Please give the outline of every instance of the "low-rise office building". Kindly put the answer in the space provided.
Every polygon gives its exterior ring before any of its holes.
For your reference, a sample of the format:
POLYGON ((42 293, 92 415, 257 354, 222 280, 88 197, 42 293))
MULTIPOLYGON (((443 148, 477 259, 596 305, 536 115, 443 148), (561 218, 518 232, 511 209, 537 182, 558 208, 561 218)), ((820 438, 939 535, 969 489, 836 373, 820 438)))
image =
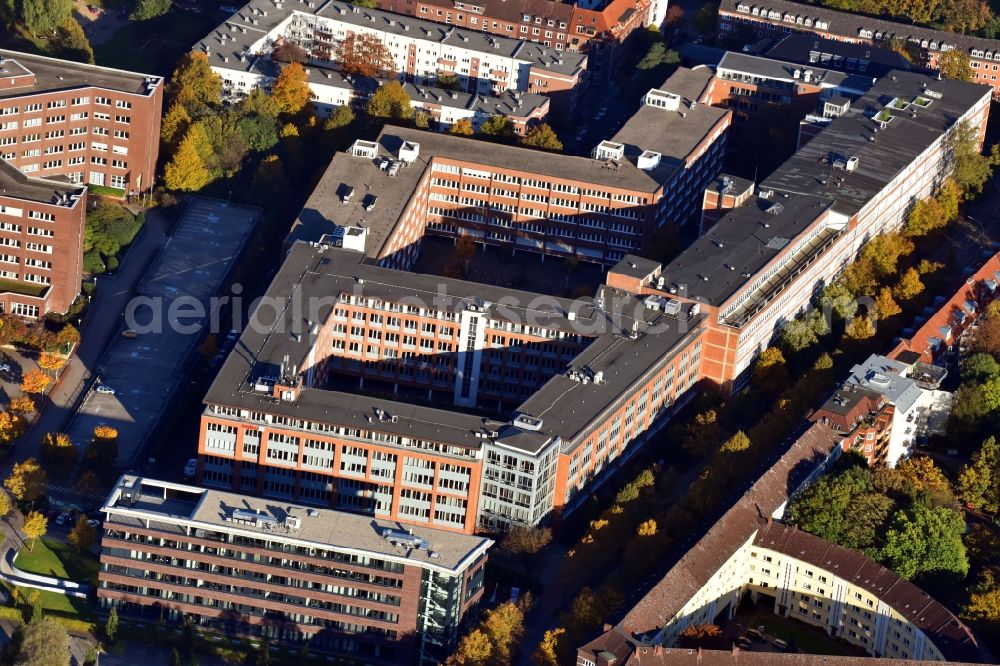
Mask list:
POLYGON ((27 174, 40 177, 64 176, 73 183, 112 188, 125 194, 145 192, 153 187, 159 147, 160 120, 163 97, 163 78, 0 49, 0 156, 27 174))
MULTIPOLYGON (((243 94, 277 75, 271 56, 278 43, 296 44, 309 56, 307 67, 336 70, 340 59, 340 49, 345 40, 362 36, 380 41, 391 61, 391 69, 401 80, 420 85, 434 85, 442 78, 453 80, 460 90, 476 94, 498 95, 510 90, 550 96, 554 108, 571 110, 586 81, 587 55, 565 52, 513 38, 485 35, 478 31, 462 29, 333 0, 319 5, 281 0, 253 0, 198 43, 195 47, 208 55, 211 68, 222 78, 224 90, 229 96, 243 94)), ((322 100, 333 93, 333 74, 310 72, 310 85, 322 100)))
POLYGON ((199 627, 224 633, 292 642, 308 642, 311 648, 372 664, 441 663, 453 646, 461 619, 481 599, 489 539, 417 527, 401 529, 398 524, 330 510, 263 501, 235 494, 127 475, 122 477, 101 508, 105 518, 97 596, 100 607, 156 621, 179 622, 188 617, 199 627))
POLYGON ((64 180, 51 180, 28 176, 4 159, 0 159, 0 311, 32 319, 41 318, 48 314, 66 312, 80 291, 86 204, 86 187, 72 185, 64 180))
POLYGON ((894 40, 900 41, 920 54, 922 64, 929 68, 936 68, 939 56, 948 50, 959 49, 969 56, 975 83, 991 86, 995 95, 1000 89, 996 56, 1000 50, 1000 40, 972 36, 836 10, 816 5, 801 4, 790 0, 768 0, 758 3, 747 0, 723 0, 718 11, 718 35, 723 36, 739 35, 741 31, 756 39, 795 32, 802 32, 840 41, 870 44, 887 49, 891 48, 894 40))

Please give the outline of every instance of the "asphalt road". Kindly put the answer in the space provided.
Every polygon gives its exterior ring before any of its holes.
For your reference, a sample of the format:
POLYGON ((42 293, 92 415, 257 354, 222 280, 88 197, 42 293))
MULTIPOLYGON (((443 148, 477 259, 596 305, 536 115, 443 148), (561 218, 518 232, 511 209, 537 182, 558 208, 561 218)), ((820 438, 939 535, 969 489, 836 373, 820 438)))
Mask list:
MULTIPOLYGON (((168 225, 162 213, 154 208, 148 212, 143 228, 133 243, 115 275, 99 277, 96 294, 83 320, 80 332, 81 340, 76 353, 68 363, 60 381, 43 403, 41 415, 30 430, 18 441, 11 456, 3 462, 2 474, 5 478, 14 464, 38 455, 42 438, 45 433, 62 431, 74 413, 78 402, 92 381, 94 369, 112 337, 118 334, 122 313, 128 301, 134 294, 135 285, 165 241, 165 230, 168 225)), ((80 493, 49 489, 50 496, 69 501, 81 501, 80 493)))

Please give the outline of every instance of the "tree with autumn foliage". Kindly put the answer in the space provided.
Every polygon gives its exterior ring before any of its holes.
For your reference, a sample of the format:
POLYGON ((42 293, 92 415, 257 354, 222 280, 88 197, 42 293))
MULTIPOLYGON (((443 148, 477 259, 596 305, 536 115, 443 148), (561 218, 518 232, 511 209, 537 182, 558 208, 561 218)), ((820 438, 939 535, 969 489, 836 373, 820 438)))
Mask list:
POLYGON ((24 422, 22 417, 17 413, 10 411, 0 412, 0 444, 5 445, 9 444, 21 436, 24 431, 24 422))
POLYGON ((43 394, 51 382, 51 377, 46 373, 38 369, 33 369, 24 374, 20 387, 22 392, 29 394, 43 394))
POLYGON ((679 636, 681 646, 691 648, 701 647, 707 642, 722 635, 721 628, 714 624, 706 623, 700 624, 690 625, 681 632, 679 636))
POLYGON ((65 463, 74 461, 76 458, 76 449, 67 433, 50 432, 43 435, 40 451, 40 455, 42 459, 48 462, 58 462, 65 463))
POLYGON ((94 428, 93 436, 84 453, 84 460, 88 467, 100 476, 115 472, 114 468, 118 455, 118 431, 111 426, 99 425, 94 428))
POLYGON ((211 181, 212 176, 206 164, 206 160, 212 155, 212 146, 203 124, 199 122, 192 125, 185 134, 172 158, 167 164, 164 171, 164 184, 168 189, 177 191, 190 192, 198 191, 207 185, 211 181))
POLYGON ((33 550, 36 539, 43 536, 47 533, 47 519, 45 515, 37 511, 31 511, 25 515, 24 521, 21 529, 30 542, 28 546, 29 552, 33 550))
POLYGON ((291 115, 297 113, 303 109, 310 100, 311 93, 308 82, 308 76, 303 66, 298 62, 291 62, 283 67, 273 86, 271 97, 279 113, 291 115))
POLYGON ((220 76, 211 70, 207 54, 200 51, 188 51, 181 59, 170 79, 169 94, 173 102, 182 104, 192 116, 199 117, 210 107, 221 105, 222 81, 220 76))
POLYGON ((453 123, 449 129, 450 134, 462 136, 472 136, 474 133, 474 129, 471 120, 466 118, 462 118, 453 123))
POLYGON ((372 95, 367 103, 366 110, 370 117, 396 120, 406 120, 412 118, 414 113, 410 99, 402 85, 399 81, 393 80, 379 87, 372 95))
POLYGON ((893 297, 891 289, 884 287, 878 292, 875 302, 875 312, 878 319, 883 320, 896 315, 903 311, 893 297))
POLYGON ((53 343, 67 351, 70 346, 79 342, 80 340, 80 335, 78 330, 72 324, 65 324, 56 334, 53 339, 53 343))
POLYGON ((541 641, 532 655, 532 662, 537 666, 558 666, 559 662, 558 656, 560 652, 560 639, 566 632, 565 628, 559 627, 546 630, 541 641))
POLYGON ((66 362, 65 358, 57 354, 42 351, 39 356, 38 361, 39 367, 55 374, 65 366, 66 362))
POLYGON ((936 64, 942 76, 949 78, 967 82, 972 82, 974 78, 974 72, 971 66, 971 61, 968 53, 961 49, 956 48, 940 53, 938 56, 936 64))
POLYGON ((4 486, 18 503, 29 503, 33 502, 42 495, 46 474, 35 458, 29 458, 22 462, 15 464, 10 475, 4 482, 4 486))
POLYGON ((875 336, 876 330, 873 318, 866 315, 864 316, 857 316, 852 319, 845 328, 845 336, 850 339, 859 341, 869 339, 875 336))
POLYGON ((529 129, 521 142, 522 145, 555 152, 562 152, 564 146, 550 125, 544 123, 534 126, 529 129))
POLYGON ((81 553, 89 550, 96 540, 96 533, 94 527, 91 526, 85 514, 80 514, 75 525, 66 539, 74 546, 78 553, 81 553))
POLYGON ((757 389, 769 395, 777 395, 786 389, 790 380, 785 356, 779 347, 769 346, 763 350, 757 359, 754 368, 751 383, 757 389))
POLYGON ((511 663, 517 646, 524 632, 524 611, 518 604, 508 601, 485 613, 479 625, 461 640, 456 650, 445 663, 449 666, 504 666, 511 663))
POLYGON ((163 116, 161 124, 161 139, 166 147, 170 150, 174 150, 179 142, 185 135, 193 121, 185 106, 179 102, 175 102, 163 116))
POLYGON ((12 399, 8 406, 8 411, 19 416, 24 416, 33 413, 36 408, 34 400, 29 396, 23 395, 12 399))
POLYGON ((350 33, 341 43, 336 57, 337 63, 342 70, 350 74, 371 78, 385 77, 394 71, 395 62, 390 51, 378 37, 372 34, 362 33, 350 33))
POLYGON ((898 282, 892 291, 894 296, 898 299, 905 301, 910 300, 920 294, 925 288, 917 271, 911 267, 901 276, 898 282))

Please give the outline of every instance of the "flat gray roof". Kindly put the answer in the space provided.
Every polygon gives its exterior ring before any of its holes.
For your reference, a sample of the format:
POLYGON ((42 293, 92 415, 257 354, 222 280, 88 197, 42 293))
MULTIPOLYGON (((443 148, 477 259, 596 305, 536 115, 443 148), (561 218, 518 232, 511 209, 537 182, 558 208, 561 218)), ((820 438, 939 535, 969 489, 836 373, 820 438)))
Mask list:
POLYGON ((92 86, 146 96, 163 83, 162 77, 91 65, 10 50, 0 49, 0 76, 7 76, 16 73, 20 74, 22 69, 35 75, 35 85, 30 87, 7 89, 0 89, 0 99, 24 96, 50 90, 72 89, 77 87, 92 86), (16 70, 4 74, 3 68, 16 70))
MULTIPOLYGON (((776 80, 790 82, 804 82, 802 75, 808 69, 811 73, 811 83, 833 87, 843 86, 850 78, 860 82, 860 77, 852 77, 846 73, 829 69, 825 69, 817 65, 804 65, 783 61, 771 56, 765 57, 730 51, 723 58, 717 68, 749 73, 776 80), (794 76, 797 71, 799 76, 794 76)), ((874 77, 868 76, 866 89, 871 86, 875 81, 874 77)))
POLYGON ((674 111, 643 104, 610 140, 625 145, 625 154, 631 165, 643 151, 649 150, 662 154, 660 165, 649 171, 643 171, 656 183, 666 183, 678 169, 683 168, 684 161, 731 111, 697 102, 714 73, 704 66, 694 69, 680 68, 660 86, 659 90, 670 92, 683 97, 679 110, 674 111))
POLYGON ((210 64, 217 67, 228 67, 246 71, 248 63, 257 53, 241 62, 239 56, 253 44, 266 36, 295 13, 319 16, 408 38, 431 41, 486 53, 492 53, 528 62, 540 69, 571 76, 586 68, 587 54, 562 51, 534 43, 436 23, 412 17, 357 6, 335 0, 327 0, 315 8, 303 3, 289 2, 278 9, 273 2, 253 0, 215 29, 200 42, 201 47, 209 46, 210 64))
POLYGON ((489 95, 447 90, 442 88, 405 82, 402 86, 412 100, 423 103, 439 105, 445 107, 468 109, 490 115, 500 114, 507 116, 525 117, 548 105, 549 98, 543 95, 509 90, 500 95, 489 95))
POLYGON ((766 199, 756 195, 727 214, 663 270, 667 282, 679 287, 679 294, 714 305, 721 305, 829 208, 848 217, 853 216, 975 104, 990 95, 989 87, 948 79, 938 80, 928 74, 898 71, 878 81, 864 96, 853 102, 849 111, 831 122, 759 185, 759 191, 774 191, 774 196, 766 199), (922 96, 932 101, 924 108, 911 103, 907 109, 887 111, 893 118, 883 129, 871 118, 895 98, 908 102, 922 96), (850 171, 832 166, 835 160, 857 157, 857 169, 850 171))
POLYGON ((85 187, 72 184, 62 179, 46 179, 30 177, 6 160, 0 158, 0 195, 47 204, 56 204, 58 199, 65 197, 74 197, 71 201, 75 203, 76 197, 84 192, 85 187))
POLYGON ((488 538, 412 525, 401 527, 398 523, 363 515, 290 503, 284 500, 267 499, 139 477, 127 474, 122 476, 102 507, 102 511, 115 516, 144 517, 169 524, 207 528, 216 527, 274 541, 295 542, 343 551, 359 552, 419 566, 459 573, 494 543, 488 538), (234 510, 254 512, 263 517, 262 523, 283 523, 286 517, 293 516, 300 520, 300 528, 272 529, 233 521, 234 510), (422 540, 427 547, 409 548, 395 545, 382 536, 383 530, 407 533, 422 540), (140 488, 134 501, 122 497, 125 485, 140 488))

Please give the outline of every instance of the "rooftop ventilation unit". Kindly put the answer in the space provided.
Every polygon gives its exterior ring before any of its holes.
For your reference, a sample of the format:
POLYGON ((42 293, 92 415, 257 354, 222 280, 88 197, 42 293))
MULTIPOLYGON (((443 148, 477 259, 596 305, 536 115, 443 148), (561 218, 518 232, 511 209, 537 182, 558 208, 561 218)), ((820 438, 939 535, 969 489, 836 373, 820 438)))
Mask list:
POLYGON ((350 154, 357 157, 363 157, 371 159, 375 159, 377 157, 378 149, 378 144, 374 142, 357 139, 348 150, 350 154))
POLYGON ((597 145, 592 152, 592 158, 600 160, 621 160, 624 155, 624 145, 620 143, 604 140, 597 145))
POLYGON ((403 141, 399 149, 398 156, 400 160, 408 164, 416 161, 419 156, 420 144, 416 142, 408 141, 403 141))
POLYGON ((417 550, 430 550, 430 544, 427 540, 414 535, 410 532, 388 528, 382 528, 381 534, 382 538, 396 546, 417 550))
POLYGON ((659 165, 662 155, 658 152, 648 150, 644 150, 638 158, 637 163, 637 168, 644 170, 651 170, 655 168, 659 165))
POLYGON ((643 98, 643 104, 654 107, 670 111, 676 111, 680 109, 682 99, 680 95, 654 88, 649 90, 643 98))
POLYGON ((543 423, 542 419, 539 419, 526 414, 519 414, 513 421, 513 425, 520 429, 535 432, 539 431, 541 428, 543 423))

